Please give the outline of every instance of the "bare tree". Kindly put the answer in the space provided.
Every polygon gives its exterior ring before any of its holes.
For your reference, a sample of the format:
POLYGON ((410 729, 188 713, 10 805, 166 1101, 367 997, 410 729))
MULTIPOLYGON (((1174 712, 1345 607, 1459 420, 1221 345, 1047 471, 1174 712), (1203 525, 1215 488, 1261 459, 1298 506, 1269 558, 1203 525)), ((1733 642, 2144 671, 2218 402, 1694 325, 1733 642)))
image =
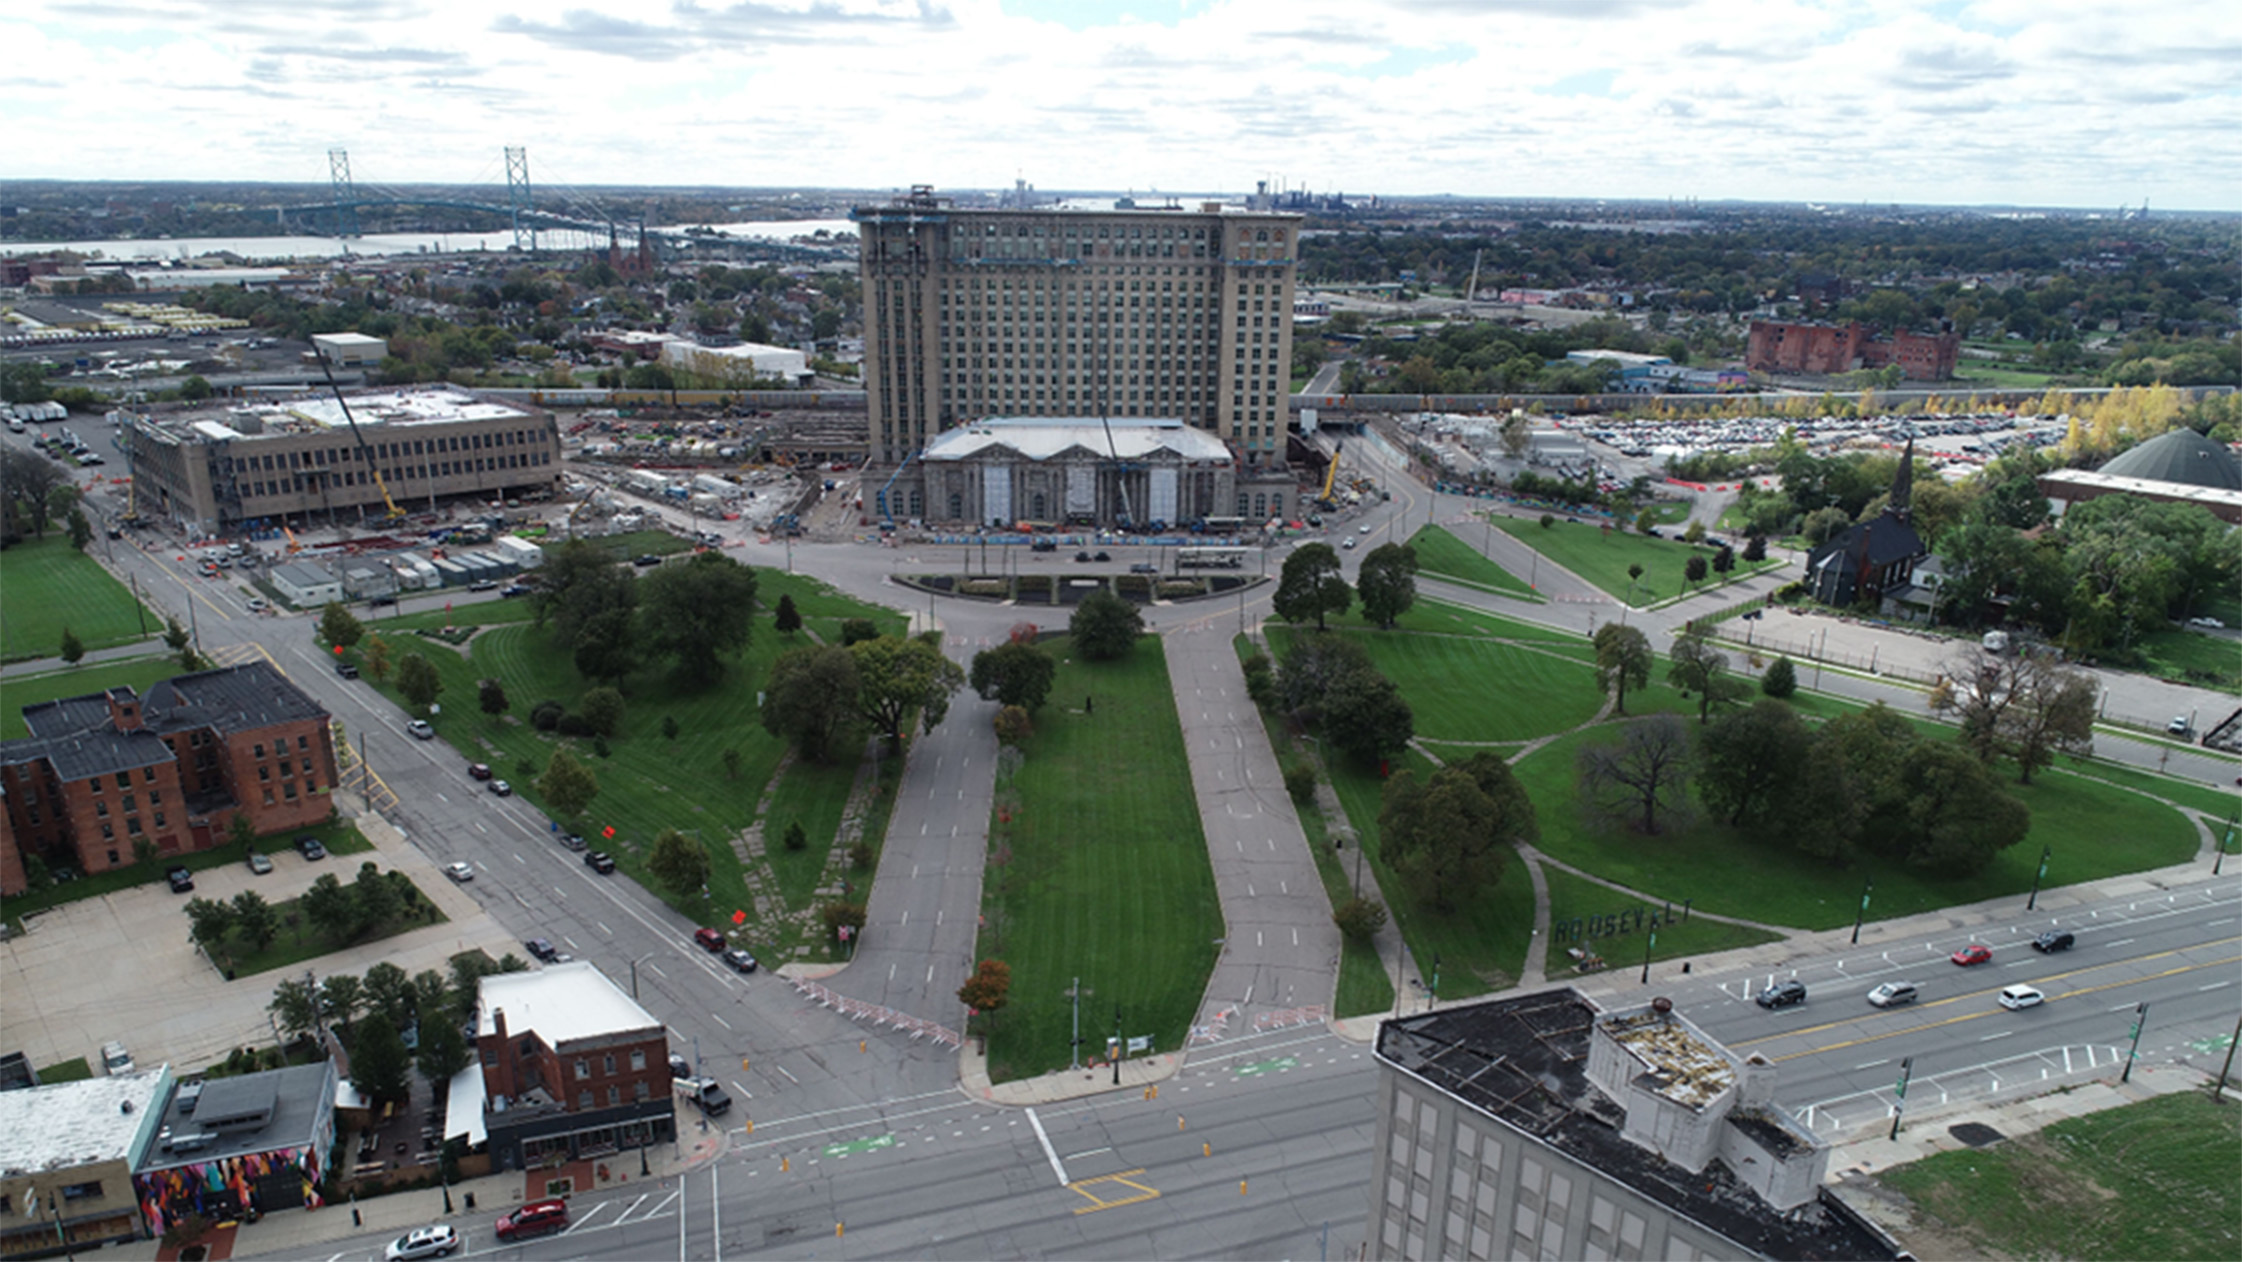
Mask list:
POLYGON ((1584 746, 1578 754, 1578 786, 1583 807, 1612 823, 1629 825, 1645 835, 1658 835, 1665 827, 1678 826, 1686 807, 1688 782, 1694 766, 1694 754, 1686 722, 1674 715, 1659 715, 1629 723, 1615 743, 1584 746))
POLYGON ((2057 752, 2082 757, 2090 755, 2097 686, 2086 673, 2065 669, 2052 653, 2024 651, 2011 658, 1972 651, 1949 663, 1946 674, 1932 690, 1928 704, 1934 712, 1955 716, 1960 728, 1959 741, 1987 766, 2005 756, 2017 762, 2020 782, 2029 784, 2036 770, 2051 764, 2057 752))

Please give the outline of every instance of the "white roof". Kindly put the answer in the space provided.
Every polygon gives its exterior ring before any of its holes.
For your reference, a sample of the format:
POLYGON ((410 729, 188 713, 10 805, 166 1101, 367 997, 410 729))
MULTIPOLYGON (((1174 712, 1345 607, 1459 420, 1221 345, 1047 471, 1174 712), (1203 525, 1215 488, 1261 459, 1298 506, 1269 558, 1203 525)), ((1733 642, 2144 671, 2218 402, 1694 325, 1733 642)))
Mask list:
MULTIPOLYGON (((347 396, 351 417, 361 424, 399 424, 525 418, 529 413, 509 403, 477 397, 455 387, 440 386, 354 393, 347 396)), ((282 410, 303 420, 328 427, 340 427, 346 424, 341 407, 331 395, 289 403, 282 410)))
POLYGON ((608 1036, 625 1032, 660 1030, 663 1025, 590 963, 576 960, 526 971, 487 975, 479 982, 478 1035, 495 1034, 494 1010, 504 1010, 510 1036, 533 1032, 555 1050, 576 1040, 608 1036))
POLYGON ((989 418, 944 432, 929 443, 922 459, 931 462, 970 459, 992 449, 1008 449, 1029 460, 1048 459, 1077 448, 1099 457, 1132 460, 1170 451, 1190 462, 1228 462, 1234 459, 1227 445, 1218 436, 1174 418, 1130 418, 1101 421, 1091 418, 989 418))
POLYGON ((385 339, 355 332, 338 332, 340 333, 314 334, 311 340, 317 345, 341 348, 382 346, 386 345, 385 339))
POLYGON ((482 1067, 479 1060, 460 1070, 448 1083, 446 1117, 451 1133, 444 1138, 464 1137, 470 1147, 483 1143, 487 1137, 484 1113, 486 1090, 482 1067))
POLYGON ((158 1105, 171 1079, 167 1064, 154 1069, 0 1093, 0 1178, 70 1168, 104 1161, 133 1159, 140 1134, 160 1122, 158 1105))

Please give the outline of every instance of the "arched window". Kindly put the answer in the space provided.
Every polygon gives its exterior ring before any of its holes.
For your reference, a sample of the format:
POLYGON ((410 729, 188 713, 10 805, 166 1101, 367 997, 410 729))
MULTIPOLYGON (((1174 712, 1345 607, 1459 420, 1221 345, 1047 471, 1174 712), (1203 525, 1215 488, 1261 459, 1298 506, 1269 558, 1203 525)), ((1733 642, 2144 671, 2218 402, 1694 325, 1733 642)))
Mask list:
POLYGON ((952 520, 962 519, 963 515, 962 502, 962 494, 953 493, 949 496, 948 507, 948 518, 952 520))
POLYGON ((1038 521, 1046 519, 1047 498, 1044 492, 1036 492, 1031 498, 1031 518, 1038 521))

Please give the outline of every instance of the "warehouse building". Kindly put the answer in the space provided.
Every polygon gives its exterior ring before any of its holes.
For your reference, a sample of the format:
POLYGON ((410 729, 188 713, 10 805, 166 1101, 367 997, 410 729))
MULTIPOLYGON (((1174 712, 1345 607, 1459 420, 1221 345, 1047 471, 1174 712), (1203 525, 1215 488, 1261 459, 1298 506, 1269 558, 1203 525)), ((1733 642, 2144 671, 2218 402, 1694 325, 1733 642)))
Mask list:
POLYGON ((137 510, 169 519, 199 534, 221 536, 278 525, 327 524, 383 517, 392 501, 401 511, 433 510, 443 501, 460 497, 481 501, 549 498, 560 485, 562 465, 558 430, 549 411, 447 385, 358 392, 347 397, 349 415, 332 395, 304 397, 293 401, 132 419, 128 432, 137 510))

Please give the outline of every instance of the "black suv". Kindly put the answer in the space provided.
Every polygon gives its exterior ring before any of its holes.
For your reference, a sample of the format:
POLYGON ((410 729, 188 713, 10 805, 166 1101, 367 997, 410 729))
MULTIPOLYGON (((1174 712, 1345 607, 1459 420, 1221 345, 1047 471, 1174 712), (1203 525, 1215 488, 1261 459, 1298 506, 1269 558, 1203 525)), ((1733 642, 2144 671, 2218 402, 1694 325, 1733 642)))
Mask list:
POLYGON ((184 866, 173 866, 167 870, 166 877, 173 893, 186 893, 195 889, 191 871, 184 866))
POLYGON ((589 851, 584 856, 583 862, 597 873, 610 874, 616 870, 616 863, 610 855, 601 851, 589 851))
POLYGON ((318 837, 306 834, 298 836, 294 842, 295 847, 306 861, 316 861, 326 857, 327 851, 318 837))
POLYGON ((548 940, 541 938, 533 938, 524 942, 525 949, 535 958, 542 962, 551 963, 559 960, 559 953, 556 947, 548 940))
POLYGON ((1793 979, 1764 990, 1755 998, 1758 1005, 1767 1009, 1774 1009, 1804 1002, 1807 997, 1807 989, 1803 983, 1793 979))
POLYGON ((2075 943, 2075 937, 2071 931, 2051 929, 2036 936, 2032 944, 2035 950, 2044 953, 2050 953, 2070 949, 2075 943))

